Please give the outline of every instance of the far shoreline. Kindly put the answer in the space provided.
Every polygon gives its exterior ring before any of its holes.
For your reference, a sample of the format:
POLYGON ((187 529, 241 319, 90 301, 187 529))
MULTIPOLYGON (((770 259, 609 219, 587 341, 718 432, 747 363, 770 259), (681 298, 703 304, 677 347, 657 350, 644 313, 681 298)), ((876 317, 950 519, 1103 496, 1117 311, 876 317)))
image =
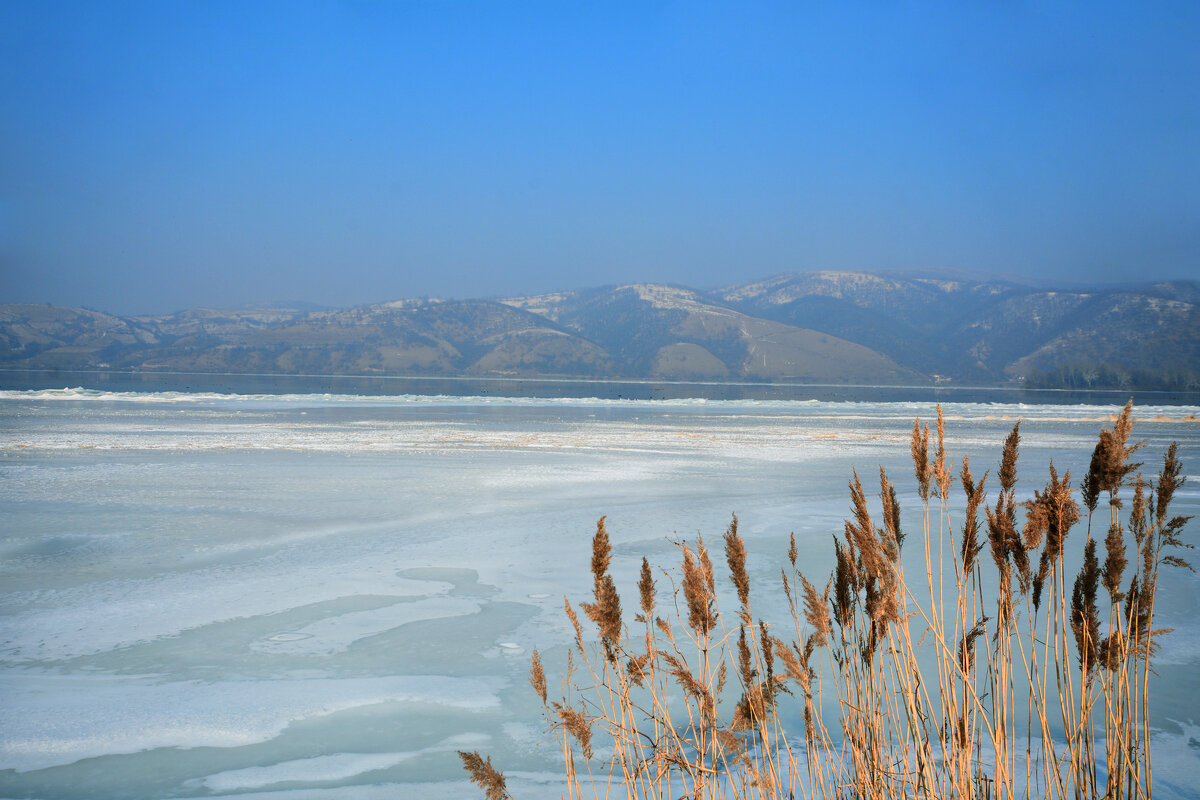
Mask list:
POLYGON ((565 376, 507 376, 238 373, 158 370, 147 371, 96 369, 68 370, 0 369, 0 390, 21 391, 72 388, 127 392, 208 392, 230 394, 300 394, 494 396, 526 398, 664 400, 798 400, 880 402, 1011 402, 1038 405, 1090 404, 1123 406, 1131 397, 1136 405, 1200 405, 1200 391, 1189 392, 1131 388, 1069 389, 1031 388, 1012 383, 996 385, 807 383, 793 380, 775 381, 658 380, 649 378, 585 378, 565 376))

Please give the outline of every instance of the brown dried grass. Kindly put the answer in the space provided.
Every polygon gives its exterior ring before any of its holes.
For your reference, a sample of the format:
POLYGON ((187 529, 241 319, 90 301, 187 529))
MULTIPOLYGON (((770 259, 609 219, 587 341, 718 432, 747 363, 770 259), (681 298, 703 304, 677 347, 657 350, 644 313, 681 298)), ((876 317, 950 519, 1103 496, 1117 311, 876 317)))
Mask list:
MULTIPOLYGON (((610 567, 613 555, 602 517, 592 544, 593 602, 581 604, 599 634, 600 650, 587 643, 569 601, 564 604, 575 633, 565 680, 568 697, 549 704, 540 652, 533 653, 530 678, 562 751, 567 795, 642 798, 926 798, 1149 798, 1153 781, 1149 723, 1151 663, 1161 631, 1154 628, 1154 600, 1161 566, 1191 567, 1180 555, 1186 517, 1170 516, 1170 501, 1183 480, 1175 446, 1169 448, 1155 483, 1135 477, 1132 409, 1129 405, 1101 435, 1079 495, 1089 513, 1082 568, 1070 583, 1063 566, 1070 532, 1082 517, 1069 474, 1049 468, 1049 481, 1025 503, 1015 502, 1020 422, 1005 439, 994 505, 964 457, 959 475, 966 506, 956 542, 947 497, 954 478, 946 452, 940 407, 931 459, 928 425, 914 424, 911 447, 921 511, 924 575, 914 582, 901 557, 900 510, 893 483, 881 472, 882 527, 875 527, 858 475, 850 482, 852 514, 835 546, 836 568, 821 592, 799 571, 793 535, 782 577, 794 639, 753 616, 746 546, 734 517, 724 536, 726 563, 739 607, 732 627, 721 627, 713 567, 703 539, 678 543, 681 561, 674 619, 656 617, 657 591, 649 561, 642 560, 636 635, 624 626, 610 567), (1103 566, 1089 524, 1102 495, 1110 502, 1103 566), (800 702, 800 727, 779 699, 786 693, 800 702), (994 576, 985 579, 979 553, 989 545, 994 576), (597 735, 610 752, 593 767, 597 735), (1134 498, 1126 514, 1120 493, 1132 486, 1134 498), (987 543, 980 542, 979 509, 985 511, 987 543), (725 699, 730 664, 737 697, 725 699)), ((460 753, 466 769, 490 800, 508 797, 502 774, 476 753, 460 753)))

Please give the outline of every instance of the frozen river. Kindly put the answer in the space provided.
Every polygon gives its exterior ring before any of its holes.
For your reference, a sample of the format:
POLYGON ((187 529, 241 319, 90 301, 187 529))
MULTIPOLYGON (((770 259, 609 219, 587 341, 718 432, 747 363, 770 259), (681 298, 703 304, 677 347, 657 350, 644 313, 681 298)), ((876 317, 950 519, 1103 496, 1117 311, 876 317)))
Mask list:
MULTIPOLYGON (((300 797, 337 798, 482 796, 464 781, 455 749, 481 750, 506 771, 517 796, 557 795, 555 758, 526 678, 530 650, 542 649, 552 681, 571 635, 562 613, 563 596, 588 598, 590 537, 600 515, 608 515, 619 588, 631 594, 642 555, 661 565, 676 560, 671 539, 702 533, 715 542, 736 511, 750 552, 751 578, 771 596, 793 530, 812 576, 822 576, 832 565, 831 534, 841 534, 851 468, 870 476, 883 464, 902 486, 901 506, 917 512, 907 443, 914 417, 931 418, 935 407, 921 402, 658 401, 95 392, 0 391, 0 796, 18 798, 300 797)), ((944 403, 951 458, 969 455, 977 472, 996 465, 1003 437, 1019 417, 1023 433, 1018 486, 1026 496, 1044 484, 1048 460, 1082 477, 1098 432, 1117 406, 944 403)), ((1157 621, 1177 630, 1164 641, 1155 703, 1161 738, 1155 766, 1163 797, 1200 783, 1200 585, 1194 575, 1174 570, 1157 621)), ((1200 407, 1172 405, 1135 408, 1147 474, 1156 472, 1168 441, 1179 441, 1185 473, 1200 474, 1200 407)), ((1200 513, 1200 480, 1194 478, 1177 496, 1176 513, 1200 513)), ((1194 522, 1184 538, 1200 541, 1194 522)))

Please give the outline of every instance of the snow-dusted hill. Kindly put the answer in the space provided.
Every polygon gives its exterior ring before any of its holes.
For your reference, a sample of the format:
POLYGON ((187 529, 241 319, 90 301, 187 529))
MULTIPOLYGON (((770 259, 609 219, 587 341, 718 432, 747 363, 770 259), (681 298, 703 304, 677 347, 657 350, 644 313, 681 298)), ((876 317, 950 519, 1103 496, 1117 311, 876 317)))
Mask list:
POLYGON ((18 304, 0 306, 0 367, 67 369, 95 368, 346 374, 577 376, 612 378, 767 380, 862 383, 945 381, 981 383, 1021 380, 1048 385, 1160 385, 1164 388, 1200 387, 1200 286, 1192 282, 1157 283, 1136 287, 1046 290, 1000 281, 827 271, 780 275, 711 292, 686 287, 644 283, 493 300, 400 300, 346 309, 277 308, 225 310, 195 309, 164 316, 120 317, 89 310, 18 304))

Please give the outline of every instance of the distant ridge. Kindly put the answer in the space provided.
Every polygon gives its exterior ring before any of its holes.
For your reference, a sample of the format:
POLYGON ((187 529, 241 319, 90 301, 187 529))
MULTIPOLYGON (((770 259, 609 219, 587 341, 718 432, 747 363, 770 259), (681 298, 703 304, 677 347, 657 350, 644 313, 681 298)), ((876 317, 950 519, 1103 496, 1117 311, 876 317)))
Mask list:
POLYGON ((917 383, 1022 384, 1039 387, 1200 389, 1200 284, 1186 280, 1102 287, 1049 289, 937 270, 878 273, 828 270, 776 275, 707 292, 682 286, 642 283, 487 300, 404 299, 345 309, 331 309, 303 303, 228 310, 192 309, 167 315, 121 317, 91 310, 30 304, 0 305, 0 368, 154 370, 270 373, 764 380, 859 384, 917 383))

